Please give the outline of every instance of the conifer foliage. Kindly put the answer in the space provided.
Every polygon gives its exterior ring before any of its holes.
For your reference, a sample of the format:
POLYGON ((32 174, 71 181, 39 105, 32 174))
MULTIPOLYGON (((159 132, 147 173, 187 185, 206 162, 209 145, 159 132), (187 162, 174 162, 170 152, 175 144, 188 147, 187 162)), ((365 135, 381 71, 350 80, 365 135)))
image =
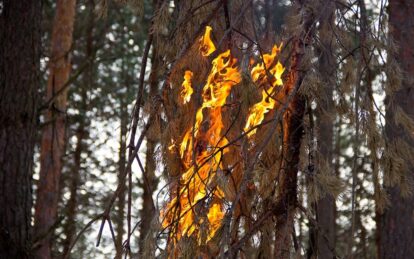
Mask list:
POLYGON ((413 201, 414 116, 410 104, 413 100, 413 35, 414 5, 406 1, 295 0, 289 1, 263 0, 78 0, 43 1, 43 5, 32 3, 25 8, 14 1, 0 0, 0 170, 0 258, 257 258, 412 258, 414 254, 411 244, 414 236, 413 201))

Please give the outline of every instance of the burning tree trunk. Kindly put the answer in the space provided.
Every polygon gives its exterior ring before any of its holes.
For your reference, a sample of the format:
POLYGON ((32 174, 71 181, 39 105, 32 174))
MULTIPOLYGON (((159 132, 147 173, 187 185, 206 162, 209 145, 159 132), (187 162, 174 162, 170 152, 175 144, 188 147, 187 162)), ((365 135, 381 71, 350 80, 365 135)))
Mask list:
POLYGON ((65 86, 69 76, 71 67, 70 58, 70 52, 72 41, 72 36, 75 13, 75 8, 76 0, 59 0, 57 4, 51 44, 51 57, 49 65, 49 75, 46 98, 48 102, 48 109, 45 116, 46 125, 43 127, 41 146, 40 169, 40 179, 38 187, 37 200, 35 208, 35 231, 39 237, 43 237, 39 244, 40 246, 35 252, 37 258, 51 258, 51 235, 53 226, 56 220, 59 188, 59 181, 62 167, 61 158, 64 153, 65 139, 65 114, 67 98, 67 94, 65 86))
POLYGON ((41 1, 36 0, 28 1, 19 1, 8 0, 1 1, 0 22, 0 136, 0 251, 0 258, 31 258, 31 224, 33 152, 36 127, 37 93, 39 84, 40 36, 41 1))
POLYGON ((303 81, 305 74, 302 63, 305 52, 306 45, 310 42, 312 34, 311 31, 311 25, 313 21, 313 15, 306 6, 309 2, 304 0, 296 1, 298 12, 303 14, 302 21, 302 30, 294 39, 293 51, 290 70, 286 84, 286 95, 288 103, 288 108, 283 117, 283 158, 279 180, 278 193, 278 203, 282 204, 283 210, 277 218, 276 228, 275 232, 276 236, 275 243, 275 258, 290 258, 290 251, 292 244, 292 234, 295 211, 297 204, 297 178, 299 163, 300 148, 303 132, 303 118, 305 110, 305 99, 297 92, 303 81))
MULTIPOLYGON (((412 88, 412 81, 409 77, 414 74, 414 53, 412 44, 414 40, 414 30, 411 28, 414 21, 414 5, 411 1, 395 0, 391 0, 389 4, 389 22, 391 26, 391 33, 395 42, 399 45, 395 57, 391 56, 389 59, 395 58, 403 72, 402 79, 402 83, 399 89, 389 92, 387 97, 386 124, 386 132, 388 149, 391 157, 390 165, 389 179, 399 179, 392 181, 388 181, 388 185, 395 185, 387 189, 389 194, 391 207, 384 212, 382 223, 380 256, 384 259, 393 258, 414 258, 414 232, 413 228, 414 220, 413 216, 414 210, 414 196, 403 198, 401 196, 407 196, 407 186, 412 185, 414 168, 411 154, 414 147, 413 132, 407 128, 403 127, 397 123, 405 115, 407 120, 414 120, 414 111, 411 106, 414 101, 414 92, 412 88), (397 163, 402 157, 405 161, 397 163), (401 167, 397 167, 399 163, 401 167)), ((394 75, 389 75, 390 81, 394 75)))

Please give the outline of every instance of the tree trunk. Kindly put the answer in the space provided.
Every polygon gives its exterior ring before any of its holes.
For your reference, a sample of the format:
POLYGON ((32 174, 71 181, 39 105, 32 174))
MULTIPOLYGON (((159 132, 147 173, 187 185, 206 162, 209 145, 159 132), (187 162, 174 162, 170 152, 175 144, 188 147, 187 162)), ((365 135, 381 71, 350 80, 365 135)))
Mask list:
POLYGON ((72 36, 75 14, 75 8, 76 0, 58 0, 52 34, 51 45, 51 58, 49 64, 49 77, 47 86, 46 101, 50 100, 57 94, 59 94, 49 106, 45 116, 46 124, 42 130, 40 165, 40 176, 35 209, 34 226, 36 235, 43 238, 39 241, 39 246, 35 251, 36 257, 44 259, 51 258, 51 239, 53 230, 52 228, 56 220, 59 189, 59 181, 62 167, 61 158, 64 153, 65 139, 65 118, 67 98, 67 90, 62 90, 69 77, 71 67, 70 56, 70 52, 72 41, 72 36))
MULTIPOLYGON (((126 145, 128 129, 128 122, 129 118, 127 108, 127 102, 124 101, 125 96, 121 96, 120 107, 120 137, 119 141, 120 149, 119 147, 118 174, 118 181, 122 181, 121 175, 126 169, 126 145)), ((121 259, 123 251, 123 237, 125 233, 124 227, 125 211, 125 203, 126 199, 125 194, 125 188, 123 188, 118 197, 118 207, 116 221, 117 232, 116 241, 116 258, 121 259)), ((128 88, 128 80, 126 85, 128 88)))
MULTIPOLYGON (((333 2, 327 1, 323 1, 327 6, 323 14, 321 14, 319 32, 319 37, 321 45, 320 54, 319 70, 324 87, 323 88, 318 109, 319 133, 318 141, 319 153, 319 157, 324 160, 330 171, 327 173, 334 174, 333 167, 333 116, 334 110, 333 95, 333 91, 335 84, 334 74, 336 68, 336 64, 333 47, 335 40, 332 30, 334 23, 334 16, 335 6, 333 2)), ((317 250, 318 258, 330 259, 334 258, 335 236, 335 199, 332 194, 328 193, 318 201, 316 206, 317 232, 317 250)))
MULTIPOLYGON (((414 22, 414 2, 405 0, 391 0, 389 3, 389 22, 392 30, 390 30, 394 40, 399 47, 395 57, 403 72, 402 83, 401 87, 387 96, 386 125, 385 129, 387 140, 391 142, 398 140, 408 144, 412 150, 414 143, 412 132, 408 132, 405 128, 397 125, 395 122, 396 109, 401 109, 412 119, 414 119, 414 110, 412 106, 414 102, 414 93, 412 81, 409 77, 414 76, 414 52, 413 48, 414 36, 414 32, 412 25, 414 22)), ((402 198, 400 186, 393 186, 386 189, 389 195, 391 207, 386 210, 383 215, 382 223, 380 255, 382 259, 395 258, 414 258, 414 197, 402 198)), ((414 168, 411 161, 406 161, 407 168, 401 169, 404 171, 398 173, 406 177, 405 181, 413 181, 413 176, 414 168)))
POLYGON ((290 69, 285 91, 287 99, 292 96, 288 104, 288 108, 283 117, 283 154, 282 169, 280 173, 279 180, 278 197, 279 203, 283 204, 284 212, 277 218, 276 225, 275 252, 273 257, 282 259, 291 257, 292 237, 293 233, 295 212, 297 205, 297 175, 299 167, 300 156, 300 149, 303 132, 303 119, 305 108, 305 100, 297 91, 302 84, 305 73, 302 67, 302 59, 305 52, 306 43, 308 44, 312 34, 310 31, 313 20, 313 14, 306 8, 307 0, 296 0, 298 13, 302 13, 303 21, 302 19, 303 31, 294 40, 293 50, 290 69))
MULTIPOLYGON (((141 213, 140 235, 139 242, 140 253, 143 254, 145 250, 145 241, 151 229, 151 224, 155 215, 155 210, 152 198, 153 193, 156 188, 157 184, 155 177, 156 163, 154 155, 155 155, 155 148, 157 140, 154 126, 152 125, 149 130, 147 137, 146 162, 145 169, 145 174, 147 174, 143 176, 144 181, 143 196, 143 207, 141 213)), ((152 62, 151 72, 149 80, 150 88, 149 98, 148 102, 158 94, 158 74, 159 58, 157 52, 155 44, 154 46, 152 56, 151 58, 152 62)), ((154 121, 154 117, 158 115, 154 113, 154 108, 152 105, 150 111, 150 116, 149 121, 154 121)))
POLYGON ((36 128, 38 90, 39 86, 40 36, 41 2, 36 0, 25 1, 4 0, 2 4, 2 9, 0 13, 0 152, 0 258, 31 258, 31 218, 32 196, 32 175, 34 144, 36 128))
POLYGON ((88 65, 83 76, 83 86, 79 88, 81 98, 79 124, 76 133, 77 141, 74 153, 74 167, 71 175, 70 176, 70 182, 69 187, 70 197, 67 206, 67 221, 64 227, 64 232, 66 236, 63 245, 63 255, 69 254, 70 244, 74 240, 76 233, 76 216, 78 204, 78 195, 77 193, 81 183, 81 167, 82 161, 81 157, 85 150, 84 141, 87 137, 86 113, 88 109, 87 98, 87 92, 91 87, 93 83, 93 62, 94 58, 93 43, 94 13, 94 4, 92 0, 88 1, 89 14, 87 23, 86 42, 85 57, 92 61, 88 65))
POLYGON ((77 192, 79 187, 80 181, 81 160, 81 156, 84 151, 83 148, 83 141, 85 137, 85 124, 82 117, 80 122, 76 133, 77 141, 74 154, 74 167, 72 173, 70 177, 70 182, 69 187, 70 197, 67 204, 67 221, 64 227, 64 231, 66 238, 63 243, 63 254, 66 255, 69 251, 71 243, 74 239, 76 234, 76 217, 78 202, 78 197, 77 192))
POLYGON ((85 151, 84 141, 87 137, 86 127, 86 113, 88 109, 87 98, 87 91, 92 87, 93 81, 93 71, 92 73, 94 56, 93 47, 94 8, 94 4, 92 0, 88 1, 89 9, 88 25, 87 26, 86 44, 85 57, 91 61, 86 69, 83 78, 84 85, 79 89, 81 97, 79 124, 76 134, 76 138, 77 140, 73 159, 74 161, 74 165, 72 173, 70 176, 70 182, 69 187, 70 197, 66 206, 67 208, 67 221, 64 227, 64 231, 66 238, 63 244, 63 254, 66 255, 69 251, 71 242, 74 240, 76 233, 76 215, 78 204, 78 191, 81 179, 80 178, 81 175, 82 155, 85 151))

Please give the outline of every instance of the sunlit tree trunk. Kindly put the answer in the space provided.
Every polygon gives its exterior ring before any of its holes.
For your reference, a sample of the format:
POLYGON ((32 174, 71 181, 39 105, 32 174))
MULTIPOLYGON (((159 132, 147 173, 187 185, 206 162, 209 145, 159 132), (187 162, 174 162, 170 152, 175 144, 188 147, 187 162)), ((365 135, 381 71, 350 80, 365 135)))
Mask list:
POLYGON ((25 1, 1 0, 2 6, 0 13, 0 258, 31 258, 31 218, 32 196, 32 175, 34 143, 36 128, 37 100, 39 84, 40 37, 41 1, 35 0, 25 1))
POLYGON ((49 65, 49 76, 47 85, 46 98, 47 101, 54 99, 49 105, 45 115, 45 124, 42 130, 40 165, 40 174, 35 211, 35 234, 42 238, 39 243, 39 247, 35 251, 36 257, 44 259, 51 258, 51 246, 52 228, 56 220, 57 214, 59 187, 59 182, 62 165, 61 159, 65 149, 65 128, 66 114, 67 92, 64 88, 69 76, 71 68, 70 53, 72 42, 72 36, 75 14, 75 10, 76 0, 57 0, 55 19, 53 27, 51 43, 51 55, 49 65))
MULTIPOLYGON (((395 58, 403 72, 402 83, 401 88, 387 95, 386 128, 385 128, 387 140, 391 144, 398 140, 408 144, 412 150, 414 147, 413 132, 410 132, 402 126, 395 123, 395 117, 397 109, 401 109, 412 119, 414 119, 414 110, 412 106, 414 102, 414 93, 412 79, 414 72, 414 51, 413 47, 414 37, 414 31, 412 26, 414 23, 414 4, 412 1, 400 0, 391 0, 389 3, 389 21, 391 34, 398 47, 395 58)), ((391 207, 384 212, 382 223, 380 256, 382 259, 395 258, 414 258, 414 195, 407 198, 401 197, 401 188, 394 186, 387 189, 389 195, 391 207)), ((413 177, 414 169, 412 165, 412 161, 406 161, 407 167, 396 173, 407 176, 406 181, 413 181, 413 177)))

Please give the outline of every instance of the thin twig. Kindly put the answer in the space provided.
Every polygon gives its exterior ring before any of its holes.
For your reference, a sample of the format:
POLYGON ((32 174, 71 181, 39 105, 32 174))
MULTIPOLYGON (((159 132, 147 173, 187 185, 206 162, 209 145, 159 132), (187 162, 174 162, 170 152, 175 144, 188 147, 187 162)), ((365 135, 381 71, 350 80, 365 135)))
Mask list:
POLYGON ((83 233, 95 222, 102 218, 104 215, 105 214, 101 213, 88 222, 79 232, 76 237, 71 243, 68 250, 64 256, 63 257, 64 259, 68 259, 71 251, 78 240, 83 233))

